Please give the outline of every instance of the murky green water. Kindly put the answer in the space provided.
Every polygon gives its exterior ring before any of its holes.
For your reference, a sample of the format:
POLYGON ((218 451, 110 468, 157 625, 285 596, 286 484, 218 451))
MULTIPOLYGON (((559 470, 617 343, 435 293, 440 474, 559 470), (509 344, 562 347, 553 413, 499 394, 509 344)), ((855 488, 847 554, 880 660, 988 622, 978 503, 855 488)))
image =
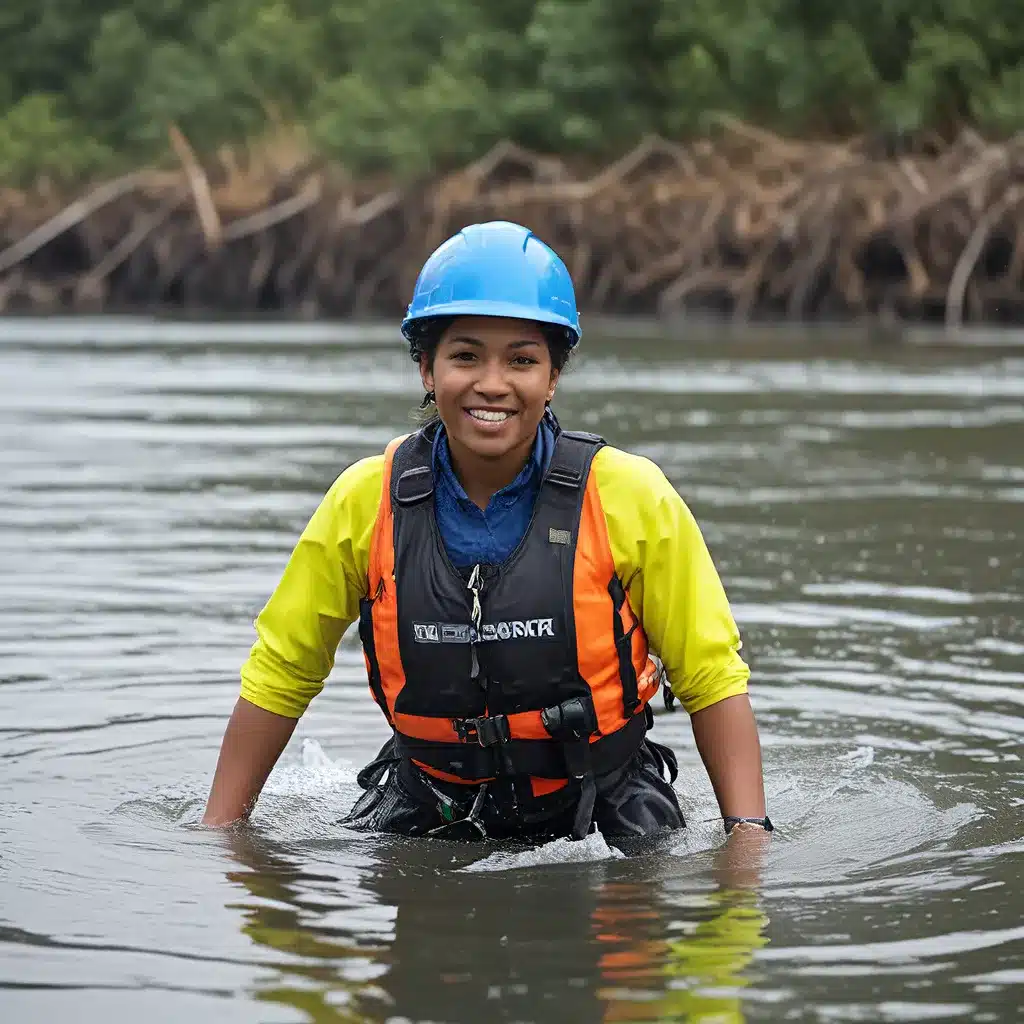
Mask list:
POLYGON ((386 735, 367 693, 355 636, 344 639, 336 670, 269 784, 250 835, 234 838, 195 829, 255 616, 305 520, 340 469, 408 428, 417 390, 413 368, 389 331, 8 322, 0 331, 0 1021, 378 1022, 815 1021, 1018 1020, 1024 983, 1024 357, 1014 350, 969 352, 669 343, 594 343, 563 384, 558 405, 564 424, 593 429, 658 461, 701 519, 743 629, 764 745, 770 813, 780 828, 762 865, 727 861, 712 796, 683 715, 660 716, 656 734, 678 748, 687 832, 625 857, 596 838, 523 851, 353 836, 333 824, 355 797, 354 773, 386 735))

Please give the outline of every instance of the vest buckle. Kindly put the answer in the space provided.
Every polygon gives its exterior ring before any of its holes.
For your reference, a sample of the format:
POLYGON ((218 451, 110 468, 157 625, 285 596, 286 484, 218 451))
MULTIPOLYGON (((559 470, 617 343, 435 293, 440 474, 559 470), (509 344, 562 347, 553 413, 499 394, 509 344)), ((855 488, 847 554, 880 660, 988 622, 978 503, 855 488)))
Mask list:
POLYGON ((590 740, 590 736, 598 730, 598 721, 591 696, 570 698, 557 705, 544 709, 541 714, 542 723, 547 731, 561 746, 568 776, 582 783, 571 835, 573 839, 582 840, 589 834, 593 826, 593 813, 596 800, 596 782, 590 740))
POLYGON ((511 738, 510 726, 506 715, 497 715, 466 719, 453 719, 452 723, 455 731, 461 741, 466 743, 475 742, 484 747, 489 747, 509 742, 511 738))
POLYGON ((394 486, 394 498, 400 506, 410 506, 423 502, 433 494, 433 472, 430 466, 415 466, 402 472, 394 486))
POLYGON ((561 742, 589 741, 589 737, 598 730, 598 721, 591 696, 570 698, 560 704, 544 709, 541 713, 541 720, 547 732, 555 739, 561 742))

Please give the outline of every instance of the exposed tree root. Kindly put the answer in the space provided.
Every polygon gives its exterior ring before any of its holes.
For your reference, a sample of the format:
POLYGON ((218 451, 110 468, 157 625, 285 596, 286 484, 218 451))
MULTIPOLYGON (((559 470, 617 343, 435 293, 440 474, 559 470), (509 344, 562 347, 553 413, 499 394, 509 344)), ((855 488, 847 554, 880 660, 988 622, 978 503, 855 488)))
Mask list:
POLYGON ((274 310, 311 315, 399 315, 423 260, 435 245, 468 222, 498 218, 525 222, 564 256, 573 274, 584 312, 672 314, 699 309, 746 319, 893 316, 949 323, 1015 321, 1024 315, 1024 134, 997 146, 966 131, 950 144, 889 160, 872 155, 858 139, 845 145, 795 141, 725 118, 716 137, 685 145, 651 137, 597 174, 581 175, 562 159, 534 154, 506 141, 471 165, 437 181, 399 188, 388 182, 355 182, 337 169, 306 160, 284 169, 242 168, 229 153, 203 168, 179 131, 170 130, 179 171, 141 171, 92 188, 63 208, 18 192, 0 193, 0 310, 178 309, 235 312, 274 310))

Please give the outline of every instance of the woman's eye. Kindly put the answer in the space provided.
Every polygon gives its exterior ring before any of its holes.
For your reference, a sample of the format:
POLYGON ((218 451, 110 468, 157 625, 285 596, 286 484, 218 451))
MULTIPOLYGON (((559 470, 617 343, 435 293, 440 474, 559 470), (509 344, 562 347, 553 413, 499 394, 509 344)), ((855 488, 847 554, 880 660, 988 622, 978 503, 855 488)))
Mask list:
MULTIPOLYGON (((468 362, 477 360, 478 356, 475 352, 467 350, 466 351, 454 352, 449 356, 452 361, 468 362)), ((512 365, 521 366, 528 366, 535 365, 538 361, 533 357, 526 355, 513 356, 510 361, 512 365)))

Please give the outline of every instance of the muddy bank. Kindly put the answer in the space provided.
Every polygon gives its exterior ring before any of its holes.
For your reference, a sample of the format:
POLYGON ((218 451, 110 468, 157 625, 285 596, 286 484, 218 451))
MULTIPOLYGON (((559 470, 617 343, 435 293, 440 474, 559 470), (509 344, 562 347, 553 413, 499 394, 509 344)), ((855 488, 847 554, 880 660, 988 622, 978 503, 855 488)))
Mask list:
POLYGON ((421 261, 439 242, 467 222, 502 217, 527 223, 564 256, 576 281, 581 308, 590 313, 672 315, 687 311, 716 312, 741 320, 890 317, 914 321, 1001 323, 1024 319, 1024 136, 995 145, 969 133, 898 158, 876 158, 864 146, 793 142, 732 121, 717 138, 685 146, 653 138, 598 172, 503 144, 479 161, 439 180, 408 185, 350 180, 341 169, 310 160, 242 165, 227 155, 201 167, 181 135, 171 134, 180 169, 139 171, 68 198, 0 191, 0 312, 286 312, 300 316, 396 316, 403 310, 421 261))

